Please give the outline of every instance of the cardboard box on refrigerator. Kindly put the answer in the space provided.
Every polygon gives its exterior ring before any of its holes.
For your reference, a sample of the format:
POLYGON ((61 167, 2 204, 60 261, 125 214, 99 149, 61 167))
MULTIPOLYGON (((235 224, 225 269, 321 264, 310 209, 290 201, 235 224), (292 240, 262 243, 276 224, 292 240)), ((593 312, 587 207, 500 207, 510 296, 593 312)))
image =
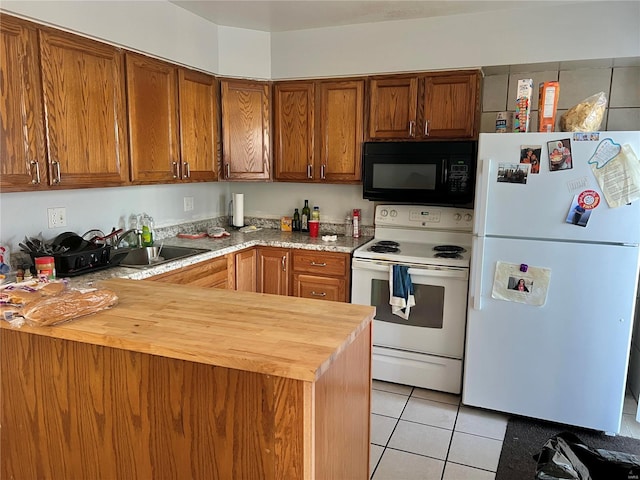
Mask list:
POLYGON ((538 123, 538 132, 555 132, 555 127, 556 117, 560 86, 558 80, 539 83, 538 123))
POLYGON ((516 105, 516 111, 514 121, 514 132, 528 132, 529 130, 530 113, 531 107, 531 101, 533 90, 533 79, 520 79, 518 81, 516 105))

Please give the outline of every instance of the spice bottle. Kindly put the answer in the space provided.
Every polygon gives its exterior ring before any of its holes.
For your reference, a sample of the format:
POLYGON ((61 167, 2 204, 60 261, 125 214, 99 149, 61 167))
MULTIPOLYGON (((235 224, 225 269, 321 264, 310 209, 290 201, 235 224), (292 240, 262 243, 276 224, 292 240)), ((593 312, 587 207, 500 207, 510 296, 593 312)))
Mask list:
POLYGON ((361 213, 360 209, 353 209, 353 237, 355 238, 359 238, 360 234, 360 221, 361 213))

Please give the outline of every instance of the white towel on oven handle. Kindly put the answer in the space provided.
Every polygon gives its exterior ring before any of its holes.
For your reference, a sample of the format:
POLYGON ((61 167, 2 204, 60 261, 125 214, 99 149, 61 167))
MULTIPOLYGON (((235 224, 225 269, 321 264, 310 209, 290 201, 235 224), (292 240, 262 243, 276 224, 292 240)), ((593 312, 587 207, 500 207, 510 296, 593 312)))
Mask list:
POLYGON ((408 321, 411 307, 415 305, 414 291, 410 276, 408 272, 408 267, 400 265, 391 265, 390 270, 389 281, 390 299, 389 303, 393 314, 399 316, 408 321))

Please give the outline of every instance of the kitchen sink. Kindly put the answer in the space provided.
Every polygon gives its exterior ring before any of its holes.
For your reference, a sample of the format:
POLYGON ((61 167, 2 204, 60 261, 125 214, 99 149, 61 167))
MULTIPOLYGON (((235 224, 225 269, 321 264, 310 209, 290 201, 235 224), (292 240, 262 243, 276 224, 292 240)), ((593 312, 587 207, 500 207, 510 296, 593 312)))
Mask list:
POLYGON ((134 248, 128 251, 126 255, 119 263, 120 266, 139 268, 147 268, 164 264, 168 262, 189 257, 210 251, 209 250, 197 248, 170 246, 162 246, 162 248, 154 246, 150 247, 134 248))

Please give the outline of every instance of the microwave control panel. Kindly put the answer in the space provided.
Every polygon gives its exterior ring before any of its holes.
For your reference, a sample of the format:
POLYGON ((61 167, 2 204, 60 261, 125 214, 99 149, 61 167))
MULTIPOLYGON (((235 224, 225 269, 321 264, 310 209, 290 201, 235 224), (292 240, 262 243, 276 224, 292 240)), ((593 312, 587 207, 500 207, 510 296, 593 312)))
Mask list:
POLYGON ((468 191, 470 184, 469 171, 469 167, 466 163, 460 162, 454 162, 449 168, 447 187, 447 191, 451 193, 465 193, 468 191))

